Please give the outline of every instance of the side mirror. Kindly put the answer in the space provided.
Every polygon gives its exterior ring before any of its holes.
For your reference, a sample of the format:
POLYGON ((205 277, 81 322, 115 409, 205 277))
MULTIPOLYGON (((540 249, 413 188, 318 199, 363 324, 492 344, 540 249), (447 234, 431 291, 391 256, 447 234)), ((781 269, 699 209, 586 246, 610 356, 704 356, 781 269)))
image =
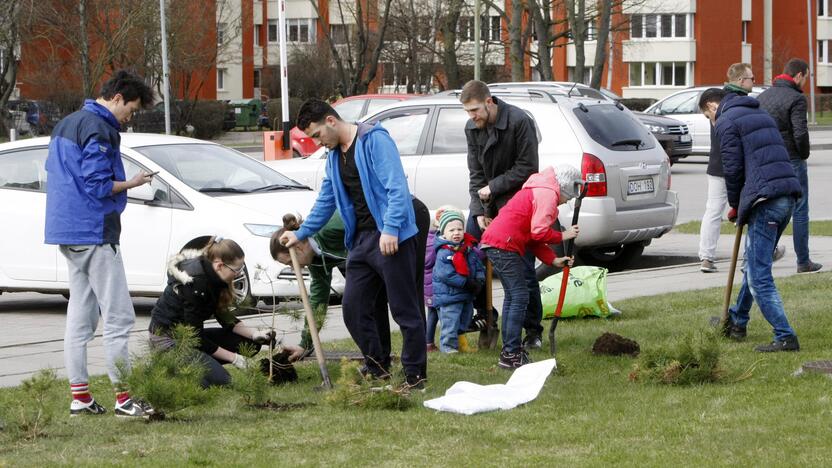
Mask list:
POLYGON ((154 201, 155 195, 156 190, 148 183, 147 183, 140 186, 128 189, 127 194, 128 198, 140 200, 147 202, 154 201))

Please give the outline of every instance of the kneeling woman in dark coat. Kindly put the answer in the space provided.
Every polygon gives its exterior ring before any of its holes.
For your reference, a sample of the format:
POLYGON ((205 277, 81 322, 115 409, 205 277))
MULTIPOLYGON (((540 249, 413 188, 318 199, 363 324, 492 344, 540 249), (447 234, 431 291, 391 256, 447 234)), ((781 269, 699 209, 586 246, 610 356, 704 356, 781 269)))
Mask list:
MULTIPOLYGON (((260 347, 274 339, 274 332, 248 327, 235 317, 228 309, 233 299, 232 281, 244 272, 244 252, 236 242, 230 239, 214 237, 203 250, 185 250, 171 258, 168 264, 168 285, 152 310, 149 329, 151 345, 159 350, 173 347, 175 343, 170 334, 172 329, 180 323, 194 328, 199 341, 197 358, 206 365, 208 371, 202 383, 204 387, 215 385, 227 385, 230 381, 228 372, 223 368, 223 364, 231 364, 239 368, 246 367, 246 361, 239 353, 241 345, 248 344, 254 351, 259 351, 260 347), (215 317, 221 328, 204 328, 204 321, 215 317)), ((303 349, 293 346, 285 346, 291 353, 299 355, 303 349)))

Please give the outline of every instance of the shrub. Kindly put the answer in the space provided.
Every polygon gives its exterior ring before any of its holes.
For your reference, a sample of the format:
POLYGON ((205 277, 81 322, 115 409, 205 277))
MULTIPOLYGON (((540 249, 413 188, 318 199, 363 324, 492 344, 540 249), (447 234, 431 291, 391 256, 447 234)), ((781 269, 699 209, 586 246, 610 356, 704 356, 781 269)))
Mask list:
POLYGON ((144 399, 153 406, 157 413, 172 414, 185 408, 205 403, 210 400, 210 395, 202 389, 201 382, 207 372, 206 367, 198 360, 196 348, 198 340, 192 327, 178 324, 172 331, 172 336, 176 343, 174 347, 165 350, 151 349, 149 353, 135 361, 130 372, 126 372, 125 381, 133 394, 144 399))
POLYGON ((5 401, 0 401, 0 418, 5 426, 2 430, 6 431, 13 437, 34 440, 41 436, 46 434, 46 429, 52 422, 60 406, 53 403, 60 400, 60 390, 55 371, 51 369, 44 369, 22 382, 20 387, 14 391, 5 394, 5 401))
POLYGON ((639 362, 633 366, 633 370, 629 375, 630 381, 643 381, 666 384, 687 385, 716 382, 722 379, 725 374, 719 363, 721 352, 719 345, 719 337, 712 333, 689 334, 673 346, 660 349, 642 352, 639 362))
MULTIPOLYGON (((280 127, 282 120, 282 100, 279 98, 273 98, 268 101, 267 105, 267 109, 270 125, 278 124, 274 130, 281 130, 280 127)), ((289 97, 289 117, 290 127, 294 127, 297 114, 304 100, 294 97, 289 97)))
POLYGON ((194 137, 201 139, 210 139, 220 135, 223 131, 223 125, 227 109, 227 104, 221 101, 196 101, 190 117, 189 122, 194 128, 194 137))
POLYGON ((326 401, 334 406, 346 409, 357 407, 371 409, 405 410, 412 407, 416 404, 408 398, 408 394, 397 389, 402 382, 395 382, 393 378, 383 383, 375 383, 363 377, 359 371, 359 364, 355 361, 349 361, 343 357, 340 364, 340 375, 335 384, 335 388, 326 396, 326 401))

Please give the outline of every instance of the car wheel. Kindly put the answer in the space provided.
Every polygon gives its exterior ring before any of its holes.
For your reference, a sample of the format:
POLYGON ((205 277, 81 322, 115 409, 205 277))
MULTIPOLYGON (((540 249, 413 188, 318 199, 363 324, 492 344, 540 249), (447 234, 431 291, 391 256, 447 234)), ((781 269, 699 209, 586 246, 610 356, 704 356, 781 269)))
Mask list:
POLYGON ((580 258, 585 264, 607 268, 610 271, 621 271, 631 266, 634 262, 640 258, 645 247, 644 243, 640 243, 621 244, 617 246, 610 247, 582 249, 579 253, 580 258))
MULTIPOLYGON (((237 309, 234 313, 237 315, 243 315, 249 307, 255 307, 257 303, 251 293, 250 280, 249 273, 245 265, 241 275, 233 281, 232 286, 234 297, 234 303, 237 309)), ((186 243, 180 250, 180 253, 185 250, 194 249, 203 249, 214 236, 199 236, 186 243)))

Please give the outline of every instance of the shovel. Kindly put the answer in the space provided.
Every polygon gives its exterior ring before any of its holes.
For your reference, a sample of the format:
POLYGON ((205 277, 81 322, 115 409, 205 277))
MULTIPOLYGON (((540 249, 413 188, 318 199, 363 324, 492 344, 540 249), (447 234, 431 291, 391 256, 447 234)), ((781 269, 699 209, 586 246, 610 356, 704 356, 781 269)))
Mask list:
POLYGON ((735 273, 744 227, 743 225, 738 225, 736 229, 736 233, 733 248, 731 263, 728 273, 728 279, 724 299, 722 312, 719 323, 719 330, 724 330, 725 327, 729 320, 729 309, 731 301, 735 273))
MULTIPOLYGON (((569 273, 570 267, 568 263, 563 267, 562 274, 562 279, 559 297, 554 317, 551 324, 549 332, 550 354, 554 357, 556 350, 556 345, 555 332, 561 315, 568 283, 569 273)), ((586 194, 588 187, 587 183, 575 182, 578 195, 575 201, 571 227, 578 224, 579 214, 582 201, 586 194)), ((570 239, 565 241, 565 257, 571 257, 574 244, 574 240, 570 239)))
POLYGON ((322 389, 332 389, 332 384, 328 372, 313 312, 311 307, 310 302, 295 248, 290 246, 289 251, 295 276, 299 286, 299 291, 304 307, 306 320, 313 343, 316 359, 318 363, 322 379, 322 389))

